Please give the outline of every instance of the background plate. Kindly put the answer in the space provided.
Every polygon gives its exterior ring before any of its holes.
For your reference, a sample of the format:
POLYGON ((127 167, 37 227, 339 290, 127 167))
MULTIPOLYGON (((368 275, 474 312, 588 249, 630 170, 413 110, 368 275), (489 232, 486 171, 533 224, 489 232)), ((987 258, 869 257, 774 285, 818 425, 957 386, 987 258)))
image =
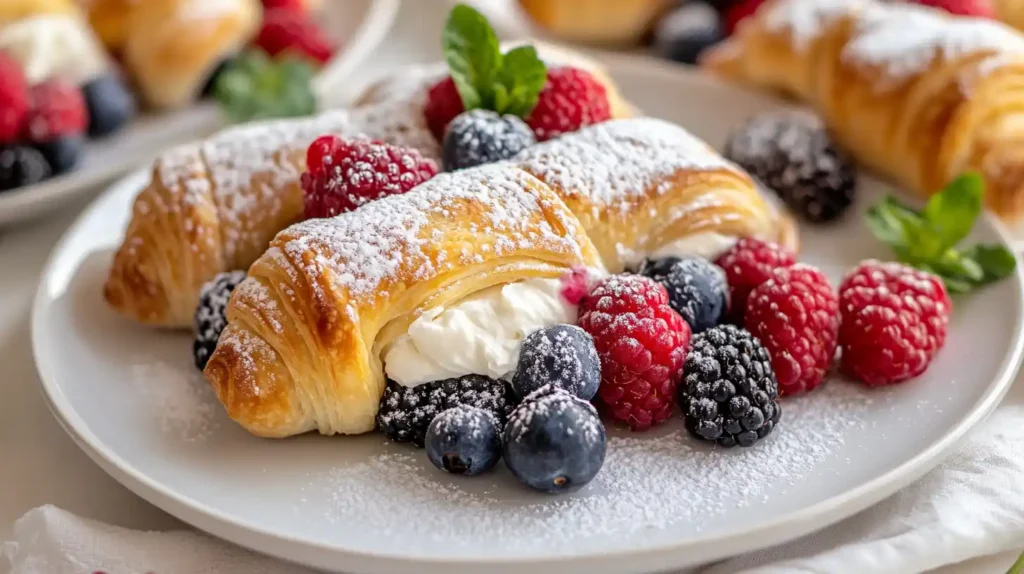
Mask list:
MULTIPOLYGON (((168 148, 204 137, 224 126, 224 119, 212 102, 201 102, 189 108, 157 115, 142 115, 111 138, 89 142, 76 170, 37 185, 0 193, 0 227, 36 216, 50 209, 59 207, 69 199, 153 159, 168 148)), ((323 24, 332 36, 344 42, 335 57, 321 70, 316 87, 318 93, 328 95, 321 100, 330 100, 330 90, 337 88, 340 79, 349 73, 365 59, 384 38, 394 19, 400 0, 347 0, 343 2, 324 2, 323 24)))
MULTIPOLYGON (((1022 286, 1020 273, 971 297, 958 299, 947 346, 924 377, 899 387, 871 390, 836 379, 809 396, 786 400, 780 429, 755 449, 722 450, 698 444, 686 435, 678 418, 646 435, 612 431, 607 462, 593 484, 571 496, 549 497, 517 485, 502 465, 495 474, 459 481, 432 468, 421 450, 386 444, 380 434, 341 438, 309 436, 275 442, 252 437, 228 420, 191 363, 190 335, 147 330, 122 319, 101 303, 100 289, 135 193, 145 184, 146 173, 137 173, 114 187, 84 213, 56 249, 44 273, 33 313, 33 344, 46 395, 55 414, 78 444, 119 481, 169 513, 219 536, 260 551, 320 567, 355 572, 415 571, 424 573, 479 572, 559 572, 568 567, 593 573, 662 570, 697 564, 789 540, 846 517, 891 494, 938 463, 955 441, 993 409, 1009 386, 1021 358, 1022 286)), ((732 88, 668 65, 614 58, 610 69, 625 93, 650 114, 677 121, 720 147, 729 132, 752 114, 779 106, 768 98, 732 88)), ((835 280, 861 259, 888 255, 870 236, 856 213, 837 225, 803 228, 804 260, 822 268, 835 280)), ((987 218, 978 225, 971 240, 1004 241, 1001 231, 987 218)), ((861 211, 887 187, 864 178, 857 209, 861 211)))

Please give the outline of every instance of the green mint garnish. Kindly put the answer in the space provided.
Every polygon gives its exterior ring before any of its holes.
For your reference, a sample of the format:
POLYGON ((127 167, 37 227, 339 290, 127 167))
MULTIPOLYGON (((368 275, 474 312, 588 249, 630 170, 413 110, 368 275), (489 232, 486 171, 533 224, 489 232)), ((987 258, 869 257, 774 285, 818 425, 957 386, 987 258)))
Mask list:
POLYGON ((546 81, 547 68, 532 46, 520 46, 502 55, 496 34, 484 16, 469 6, 458 4, 450 11, 443 34, 442 47, 449 70, 466 110, 480 108, 491 110, 499 113, 527 116, 536 104, 538 96, 546 81))
POLYGON ((919 211, 903 204, 889 195, 867 211, 867 224, 874 236, 890 247, 900 261, 940 276, 952 293, 963 293, 1006 277, 1014 271, 1016 264, 1015 256, 1005 246, 980 244, 960 251, 955 246, 967 236, 982 210, 984 189, 984 182, 979 174, 968 172, 953 180, 942 190, 930 198, 924 209, 919 211))
POLYGON ((316 99, 312 87, 315 71, 313 64, 302 57, 284 54, 275 59, 269 58, 263 51, 253 49, 239 56, 215 80, 213 94, 230 120, 236 123, 262 119, 304 116, 311 114, 316 110, 316 99))

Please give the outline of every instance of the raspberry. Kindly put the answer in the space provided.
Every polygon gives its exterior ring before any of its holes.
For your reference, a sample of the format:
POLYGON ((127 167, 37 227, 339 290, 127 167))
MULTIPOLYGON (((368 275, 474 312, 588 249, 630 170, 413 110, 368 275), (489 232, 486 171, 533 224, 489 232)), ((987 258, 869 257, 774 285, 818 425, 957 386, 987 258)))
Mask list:
POLYGON ((724 16, 725 22, 726 35, 731 36, 736 30, 741 21, 754 14, 760 6, 766 0, 743 0, 733 5, 727 9, 724 16))
POLYGON ((769 278, 773 270, 782 267, 789 267, 795 263, 796 257, 792 251, 776 244, 750 238, 744 238, 714 262, 724 270, 730 291, 730 320, 736 324, 743 325, 747 301, 750 292, 769 278))
POLYGON ((612 117, 605 87, 588 72, 577 68, 562 67, 548 70, 547 82, 539 95, 536 105, 526 120, 536 135, 538 141, 544 141, 568 132, 573 132, 584 126, 605 121, 612 117))
POLYGON ((78 135, 84 133, 88 125, 88 117, 87 108, 82 93, 75 85, 59 80, 51 80, 32 87, 30 91, 31 106, 29 110, 25 126, 27 133, 26 138, 31 142, 45 142, 69 135, 78 135))
POLYGON ((780 394, 784 396, 812 390, 821 384, 829 370, 835 356, 840 319, 838 296, 825 275, 815 268, 801 263, 791 267, 776 269, 769 279, 753 290, 747 301, 745 324, 748 331, 759 339, 770 355, 780 394))
POLYGON ((12 143, 21 135, 27 116, 29 105, 29 93, 25 78, 18 62, 0 51, 0 144, 12 143))
POLYGON ((691 334, 690 328, 671 307, 665 288, 647 277, 636 275, 616 275, 604 280, 581 302, 578 325, 592 335, 601 361, 602 379, 597 398, 612 419, 628 424, 634 430, 645 430, 668 419, 671 414, 691 334))
POLYGON ((914 3, 939 9, 956 15, 965 16, 989 18, 995 18, 995 11, 991 0, 913 0, 914 3))
POLYGON ((428 126, 438 142, 442 142, 447 127, 450 122, 464 111, 464 106, 453 79, 448 76, 431 87, 428 91, 424 112, 428 126))
POLYGON ((423 157, 417 150, 364 140, 345 141, 335 136, 318 137, 307 149, 307 171, 301 176, 301 184, 305 194, 305 215, 310 218, 330 217, 355 209, 365 203, 390 195, 404 193, 437 174, 438 168, 434 161, 423 157))
POLYGON ((839 332, 839 342, 842 348, 841 368, 847 374, 871 386, 895 384, 917 376, 924 372, 945 341, 952 305, 943 283, 937 276, 896 263, 869 260, 861 263, 841 283, 839 294, 842 323, 839 332))
POLYGON ((269 9, 264 15, 261 30, 253 43, 272 57, 289 50, 303 54, 322 64, 327 62, 333 55, 337 48, 333 41, 327 37, 310 15, 304 12, 290 8, 269 9))
POLYGON ((263 9, 266 12, 279 9, 288 10, 299 12, 304 12, 308 9, 306 0, 262 0, 263 9))

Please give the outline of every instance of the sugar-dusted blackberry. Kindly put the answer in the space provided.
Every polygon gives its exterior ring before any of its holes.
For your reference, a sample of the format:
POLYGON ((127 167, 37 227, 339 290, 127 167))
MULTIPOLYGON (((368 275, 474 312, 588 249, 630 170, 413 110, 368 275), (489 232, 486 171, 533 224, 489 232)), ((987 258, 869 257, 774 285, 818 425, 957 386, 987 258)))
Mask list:
POLYGON ((434 417, 446 410, 461 405, 473 406, 492 413, 498 422, 499 430, 503 428, 512 407, 507 386, 504 382, 480 375, 468 375, 461 377, 427 383, 411 387, 406 387, 392 380, 388 380, 377 416, 377 424, 387 437, 396 442, 411 442, 418 447, 423 447, 427 430, 434 417))
POLYGON ((52 176, 52 171, 44 156, 37 150, 27 146, 16 145, 0 146, 0 192, 38 183, 52 176))
POLYGON ((671 307, 689 324, 692 334, 697 334, 722 322, 728 308, 728 289, 725 274, 722 269, 705 259, 697 257, 668 257, 660 259, 645 261, 640 272, 664 286, 668 294, 671 307))
POLYGON ((245 279, 246 271, 233 271, 219 274, 203 286, 200 293, 199 301, 194 316, 194 332, 195 336, 193 350, 195 365, 200 370, 204 369, 216 346, 221 333, 226 325, 225 310, 232 294, 237 285, 245 279))
POLYGON ((507 159, 537 142, 532 130, 521 118, 510 115, 501 115, 489 110, 475 109, 458 115, 448 126, 443 139, 442 150, 442 162, 444 171, 452 171, 507 159))
POLYGON ((584 400, 591 400, 597 392, 601 379, 601 364, 594 342, 590 334, 576 325, 558 324, 533 332, 525 338, 522 344, 516 372, 513 378, 511 387, 519 398, 523 398, 544 385, 555 385, 584 400))
POLYGON ((854 198, 857 180, 857 170, 850 157, 834 143, 824 126, 819 120, 788 112, 763 114, 753 118, 729 138, 724 154, 777 193, 790 208, 811 222, 826 222, 838 218, 850 207, 854 198))
POLYGON ((722 447, 751 446, 771 433, 779 421, 781 413, 777 399, 778 389, 769 354, 756 338, 747 331, 732 325, 720 325, 695 336, 685 362, 685 378, 679 389, 679 401, 685 417, 685 427, 698 439, 715 442, 722 447))

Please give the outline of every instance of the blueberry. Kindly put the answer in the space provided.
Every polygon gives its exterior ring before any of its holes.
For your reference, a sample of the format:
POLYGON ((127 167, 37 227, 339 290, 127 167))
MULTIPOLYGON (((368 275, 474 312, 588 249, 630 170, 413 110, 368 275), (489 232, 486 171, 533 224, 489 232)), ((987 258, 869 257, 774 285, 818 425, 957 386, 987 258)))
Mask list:
POLYGON ((605 459, 606 445, 605 429, 592 405, 553 385, 549 385, 532 392, 511 414, 504 432, 504 456, 506 465, 515 477, 532 488, 549 493, 558 493, 578 489, 591 481, 599 471, 605 459))
POLYGON ((520 118, 510 115, 500 115, 492 111, 476 109, 460 114, 448 126, 443 139, 442 156, 443 170, 452 171, 507 159, 535 143, 536 139, 530 127, 520 118))
POLYGON ((52 176, 52 171, 44 156, 37 150, 27 146, 13 145, 9 146, 0 146, 0 192, 38 183, 52 176))
POLYGON ((501 438, 497 421, 493 414, 482 409, 464 404, 446 410, 437 415, 430 424, 426 433, 425 444, 428 457, 436 467, 452 474, 472 476, 486 471, 495 466, 502 454, 501 438))
POLYGON ((687 64, 695 64, 702 51, 724 39, 723 28, 717 11, 709 4, 702 2, 691 2, 668 14, 659 24, 655 32, 655 44, 659 52, 672 60, 687 64))
POLYGON ((527 336, 522 345, 517 369, 512 381, 512 389, 520 399, 545 385, 552 384, 584 400, 592 399, 596 393, 601 379, 600 361, 591 335, 575 325, 559 324, 536 331, 527 336))
POLYGON ((64 135, 45 142, 34 143, 33 147, 39 151, 46 159, 54 175, 64 174, 72 170, 78 163, 84 149, 85 141, 84 136, 78 134, 74 135, 64 135))
POLYGON ((648 276, 662 284, 667 290, 672 308, 677 311, 688 324, 695 335, 721 323, 728 308, 728 291, 724 272, 718 267, 703 258, 672 258, 651 261, 646 261, 640 270, 641 274, 648 276))
POLYGON ((89 116, 89 123, 88 132, 91 137, 102 137, 116 132, 134 116, 136 111, 136 101, 119 76, 111 73, 97 77, 85 85, 82 90, 89 116))

